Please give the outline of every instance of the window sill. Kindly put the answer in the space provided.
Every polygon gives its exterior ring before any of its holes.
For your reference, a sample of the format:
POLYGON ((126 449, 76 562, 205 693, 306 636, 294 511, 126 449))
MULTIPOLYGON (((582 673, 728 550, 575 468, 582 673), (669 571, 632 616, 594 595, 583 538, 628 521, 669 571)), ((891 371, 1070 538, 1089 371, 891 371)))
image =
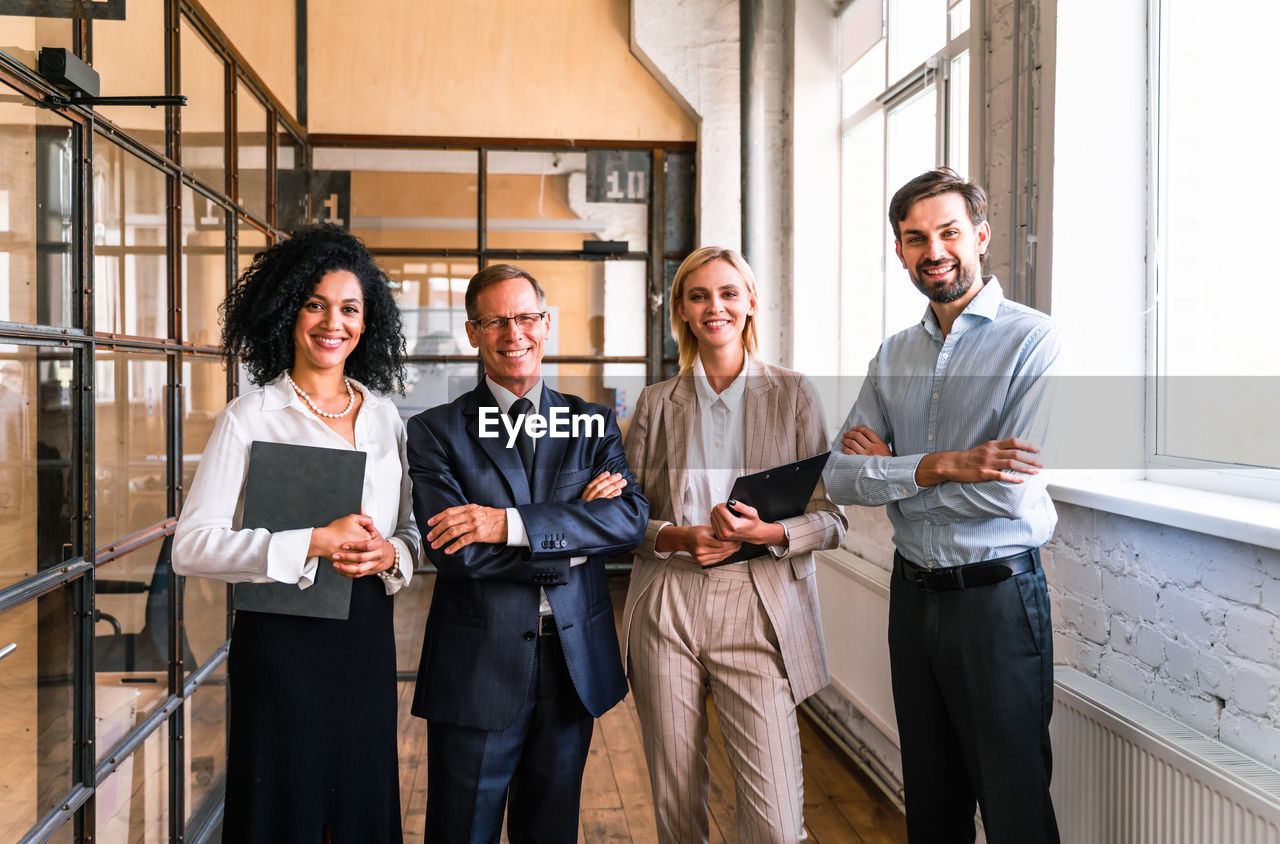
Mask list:
POLYGON ((1048 488, 1053 500, 1268 548, 1280 550, 1280 502, 1248 498, 1143 480, 1074 480, 1049 483, 1048 488))

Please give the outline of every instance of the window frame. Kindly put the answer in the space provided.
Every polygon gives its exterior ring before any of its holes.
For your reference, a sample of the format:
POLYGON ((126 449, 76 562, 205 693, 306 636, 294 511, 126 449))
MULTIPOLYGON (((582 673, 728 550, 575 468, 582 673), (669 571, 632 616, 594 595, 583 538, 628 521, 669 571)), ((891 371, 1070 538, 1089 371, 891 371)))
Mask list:
POLYGON ((1162 368, 1168 340, 1165 324, 1167 312, 1162 299, 1162 280, 1168 272, 1167 227, 1169 216, 1169 136, 1168 116, 1170 105, 1169 67, 1170 49, 1166 4, 1172 0, 1147 0, 1148 143, 1147 310, 1147 339, 1145 361, 1145 415, 1143 428, 1146 481, 1266 501, 1280 502, 1280 467, 1263 467, 1220 461, 1182 457, 1160 453, 1162 386, 1165 377, 1162 368))
MULTIPOLYGON (((844 187, 848 164, 844 159, 846 139, 865 121, 881 114, 881 188, 879 222, 883 245, 880 257, 880 287, 872 299, 880 305, 878 344, 892 333, 888 320, 887 303, 893 257, 893 240, 887 221, 887 208, 894 186, 888 185, 888 158, 889 114, 929 87, 934 86, 935 108, 934 166, 948 164, 955 139, 951 137, 954 120, 952 63, 963 54, 970 56, 964 127, 967 131, 964 146, 968 153, 964 168, 970 174, 982 166, 980 73, 974 45, 982 42, 976 34, 981 28, 981 4, 970 4, 968 28, 954 36, 950 29, 953 10, 966 0, 946 0, 940 3, 947 40, 939 50, 896 80, 887 77, 891 59, 888 41, 893 23, 888 7, 882 10, 880 35, 860 57, 848 62, 843 55, 839 59, 841 96, 838 101, 841 154, 841 217, 847 217, 849 200, 844 187), (844 74, 882 42, 884 42, 885 90, 845 115, 843 100, 844 74)), ((855 401, 860 384, 858 377, 865 372, 866 357, 855 359, 854 320, 842 318, 838 369, 855 378, 841 378, 836 406, 849 407, 855 401)), ((848 244, 841 232, 841 314, 847 316, 850 308, 866 305, 870 288, 849 275, 848 244)), ((860 0, 855 0, 839 9, 843 16, 860 0)))

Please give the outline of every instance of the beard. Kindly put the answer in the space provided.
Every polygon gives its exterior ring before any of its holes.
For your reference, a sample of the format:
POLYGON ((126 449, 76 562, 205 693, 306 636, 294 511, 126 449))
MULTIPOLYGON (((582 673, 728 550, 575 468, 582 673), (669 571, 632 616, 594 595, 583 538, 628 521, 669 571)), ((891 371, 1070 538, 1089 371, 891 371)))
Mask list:
POLYGON ((926 270, 952 263, 952 261, 922 261, 913 269, 909 270, 909 276, 918 290, 934 303, 947 304, 956 301, 966 294, 979 275, 977 261, 969 262, 962 259, 953 259, 957 266, 954 279, 949 282, 932 282, 923 274, 926 270))

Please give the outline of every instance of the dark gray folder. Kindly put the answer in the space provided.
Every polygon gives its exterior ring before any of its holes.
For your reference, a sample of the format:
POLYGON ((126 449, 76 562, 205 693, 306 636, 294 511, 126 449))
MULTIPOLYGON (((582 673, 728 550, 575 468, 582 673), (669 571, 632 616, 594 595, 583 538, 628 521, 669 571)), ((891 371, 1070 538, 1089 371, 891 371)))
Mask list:
MULTIPOLYGON (((241 528, 266 528, 272 532, 322 526, 344 516, 361 512, 366 452, 258 441, 251 442, 241 528)), ((350 607, 351 579, 336 572, 327 558, 320 559, 314 583, 305 590, 288 583, 242 583, 235 586, 233 604, 236 611, 251 611, 334 619, 348 619, 350 607)))
MULTIPOLYGON (((740 476, 734 483, 729 497, 756 508, 762 521, 775 522, 800 515, 804 512, 825 467, 830 452, 824 452, 815 456, 749 475, 740 476)), ((725 565, 770 554, 766 545, 743 544, 739 551, 717 565, 725 565)))

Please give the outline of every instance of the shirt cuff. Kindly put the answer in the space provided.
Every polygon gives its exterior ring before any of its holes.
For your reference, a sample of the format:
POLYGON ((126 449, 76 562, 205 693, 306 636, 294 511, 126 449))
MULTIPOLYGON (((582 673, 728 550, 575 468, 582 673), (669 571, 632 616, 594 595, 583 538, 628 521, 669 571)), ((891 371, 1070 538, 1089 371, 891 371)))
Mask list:
POLYGON ((789 552, 790 541, 789 528, 785 522, 779 522, 784 529, 785 542, 781 545, 771 545, 767 546, 770 553, 775 559, 780 559, 786 556, 789 552))
POLYGON ((921 454, 910 458, 894 459, 890 460, 886 474, 886 483, 892 490, 895 498, 909 498, 919 493, 921 489, 916 482, 915 477, 919 464, 925 455, 921 454))
POLYGON ((396 550, 397 559, 396 561, 399 571, 397 576, 383 579, 386 594, 391 595, 408 585, 412 577, 413 565, 412 558, 404 541, 394 537, 387 538, 396 550))
POLYGON ((584 564, 588 561, 588 556, 576 556, 570 558, 569 563, 570 567, 578 566, 584 564))
POLYGON ((507 527, 508 531, 506 545, 511 546, 531 547, 522 519, 517 508, 505 508, 507 519, 507 527))
POLYGON ((296 584, 299 589, 306 589, 314 583, 320 558, 315 556, 308 557, 307 552, 310 546, 312 528, 273 532, 267 548, 267 561, 266 576, 275 582, 296 584))

